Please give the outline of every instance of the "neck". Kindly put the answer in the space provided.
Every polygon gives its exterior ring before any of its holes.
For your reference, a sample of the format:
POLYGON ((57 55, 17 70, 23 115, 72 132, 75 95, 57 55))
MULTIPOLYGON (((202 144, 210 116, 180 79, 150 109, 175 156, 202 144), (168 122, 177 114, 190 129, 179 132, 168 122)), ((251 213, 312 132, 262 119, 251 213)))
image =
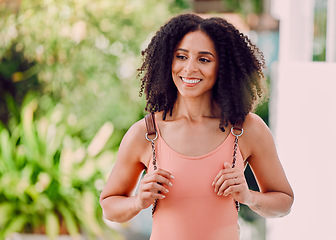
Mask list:
POLYGON ((176 118, 184 117, 192 121, 196 121, 200 120, 204 117, 211 118, 219 117, 219 108, 212 98, 185 98, 178 95, 177 99, 174 105, 173 112, 173 117, 176 118))

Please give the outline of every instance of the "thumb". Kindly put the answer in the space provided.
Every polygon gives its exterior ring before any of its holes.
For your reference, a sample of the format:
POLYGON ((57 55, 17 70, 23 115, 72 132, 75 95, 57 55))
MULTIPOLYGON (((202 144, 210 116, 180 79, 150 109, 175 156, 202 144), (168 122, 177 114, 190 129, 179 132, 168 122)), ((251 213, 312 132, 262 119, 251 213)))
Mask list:
POLYGON ((225 162, 224 165, 225 170, 226 169, 230 169, 231 168, 231 164, 229 162, 225 162))

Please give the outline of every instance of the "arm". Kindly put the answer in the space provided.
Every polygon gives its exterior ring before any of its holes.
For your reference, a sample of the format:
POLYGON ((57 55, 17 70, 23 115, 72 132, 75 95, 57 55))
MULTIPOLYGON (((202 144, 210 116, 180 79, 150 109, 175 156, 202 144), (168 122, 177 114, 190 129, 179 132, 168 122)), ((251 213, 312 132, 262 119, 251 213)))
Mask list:
POLYGON ((146 174, 140 183, 138 195, 133 195, 134 188, 135 188, 141 173, 146 167, 151 157, 151 148, 150 144, 145 138, 146 129, 144 120, 141 120, 132 126, 125 135, 120 145, 117 158, 115 165, 103 190, 100 197, 100 203, 102 207, 104 216, 111 221, 122 222, 128 221, 138 214, 143 209, 147 208, 153 203, 155 198, 162 199, 164 198, 164 193, 169 185, 170 174, 163 170, 159 169, 150 173, 146 174), (158 184, 158 182, 162 183, 163 185, 158 184), (163 193, 158 193, 160 191, 163 193))
POLYGON ((265 217, 279 217, 287 215, 290 211, 294 199, 294 195, 278 157, 273 137, 269 129, 263 121, 257 115, 250 115, 247 119, 248 134, 246 139, 249 143, 250 154, 248 158, 248 161, 259 185, 260 192, 256 192, 250 191, 252 198, 251 202, 247 204, 252 210, 265 217))
POLYGON ((287 215, 290 211, 293 202, 294 196, 293 192, 289 184, 277 154, 272 134, 264 122, 257 116, 253 114, 249 114, 244 123, 244 133, 239 140, 239 144, 242 154, 248 161, 259 185, 260 192, 249 190, 242 170, 236 169, 232 169, 230 165, 226 165, 224 169, 217 175, 214 182, 215 189, 219 194, 226 195, 230 194, 238 201, 246 205, 263 217, 279 217, 287 215))

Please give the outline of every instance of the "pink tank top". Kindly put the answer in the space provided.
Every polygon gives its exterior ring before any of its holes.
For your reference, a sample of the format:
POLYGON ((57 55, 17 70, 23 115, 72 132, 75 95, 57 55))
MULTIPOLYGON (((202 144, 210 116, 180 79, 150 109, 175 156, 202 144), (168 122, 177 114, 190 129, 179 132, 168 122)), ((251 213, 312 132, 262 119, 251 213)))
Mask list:
MULTIPOLYGON (((174 177, 171 181, 173 186, 169 188, 170 192, 166 194, 166 198, 159 201, 155 212, 153 218, 152 232, 150 240, 239 240, 238 225, 238 216, 234 201, 231 196, 217 196, 212 185, 213 180, 220 170, 224 168, 224 162, 232 163, 232 158, 234 142, 234 136, 230 133, 224 141, 215 149, 206 154, 196 157, 186 156, 175 151, 163 140, 159 132, 156 144, 157 167, 170 172, 174 177)), ((238 148, 236 167, 243 169, 244 165, 242 156, 238 148)), ((153 171, 153 166, 151 162, 149 166, 149 171, 153 171)))

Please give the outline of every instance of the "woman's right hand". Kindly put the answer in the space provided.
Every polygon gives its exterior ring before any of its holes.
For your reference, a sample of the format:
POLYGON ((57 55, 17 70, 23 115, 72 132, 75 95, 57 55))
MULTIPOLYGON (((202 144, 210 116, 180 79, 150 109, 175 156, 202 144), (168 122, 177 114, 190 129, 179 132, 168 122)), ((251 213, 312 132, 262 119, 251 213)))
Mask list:
POLYGON ((169 192, 168 188, 172 186, 171 179, 175 178, 168 172, 162 169, 158 169, 146 174, 140 182, 139 189, 139 191, 136 197, 136 202, 137 206, 141 209, 145 209, 147 208, 152 204, 153 204, 155 199, 163 199, 165 198, 165 194, 169 192))

